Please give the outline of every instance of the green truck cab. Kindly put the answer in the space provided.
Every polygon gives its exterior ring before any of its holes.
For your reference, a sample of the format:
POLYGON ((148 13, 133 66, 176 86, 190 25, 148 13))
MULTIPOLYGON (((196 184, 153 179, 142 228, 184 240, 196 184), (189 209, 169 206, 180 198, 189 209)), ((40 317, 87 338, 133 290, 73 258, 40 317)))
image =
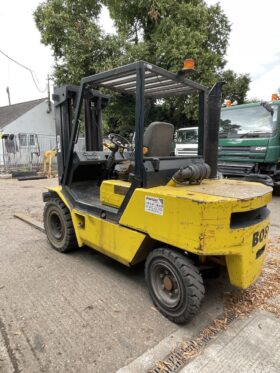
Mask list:
POLYGON ((221 115, 218 156, 218 166, 219 170, 225 177, 241 179, 249 181, 257 181, 273 187, 278 195, 280 191, 280 115, 279 110, 280 100, 275 101, 252 103, 222 108, 221 115))

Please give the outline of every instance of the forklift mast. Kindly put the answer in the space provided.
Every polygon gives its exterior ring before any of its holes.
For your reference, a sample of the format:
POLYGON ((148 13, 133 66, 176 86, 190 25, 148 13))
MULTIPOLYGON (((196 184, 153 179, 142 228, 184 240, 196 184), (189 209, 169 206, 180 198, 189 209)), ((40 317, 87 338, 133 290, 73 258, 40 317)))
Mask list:
MULTIPOLYGON (((57 150, 58 174, 59 183, 61 184, 65 168, 66 161, 70 146, 71 136, 71 132, 73 128, 73 115, 77 101, 79 86, 67 85, 60 87, 55 87, 53 97, 55 109, 56 137, 57 150)), ((85 142, 85 152, 99 151, 103 151, 102 128, 101 124, 102 120, 102 110, 108 105, 108 97, 93 89, 86 89, 83 98, 83 103, 84 109, 83 114, 83 119, 79 119, 79 130, 81 130, 81 126, 84 126, 85 142)), ((74 140, 77 144, 78 136, 78 132, 74 140)))

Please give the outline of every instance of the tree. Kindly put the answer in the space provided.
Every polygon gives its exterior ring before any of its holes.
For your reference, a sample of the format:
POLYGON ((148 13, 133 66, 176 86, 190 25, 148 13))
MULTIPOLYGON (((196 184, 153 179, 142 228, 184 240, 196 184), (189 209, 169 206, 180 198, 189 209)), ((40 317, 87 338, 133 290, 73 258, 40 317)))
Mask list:
MULTIPOLYGON (((230 70, 223 72, 226 62, 225 57, 230 31, 230 24, 219 4, 208 6, 201 0, 131 0, 128 8, 126 0, 108 0, 104 2, 108 7, 120 34, 128 41, 125 54, 122 56, 123 62, 127 63, 133 61, 138 51, 142 49, 138 55, 151 62, 176 73, 181 67, 184 58, 194 58, 196 62, 196 69, 192 74, 190 78, 210 87, 218 80, 226 80, 225 96, 243 103, 250 81, 248 74, 238 75, 230 70)), ((150 104, 148 117, 151 121, 156 118, 169 121, 179 127, 197 124, 197 98, 189 98, 164 99, 161 106, 150 104)))
POLYGON ((223 72, 221 77, 225 82, 226 83, 223 88, 223 95, 225 99, 230 99, 231 101, 232 102, 237 101, 238 104, 242 104, 245 103, 246 94, 249 88, 249 85, 251 81, 250 76, 247 74, 237 74, 231 70, 227 70, 223 72))
POLYGON ((34 13, 35 22, 41 34, 41 39, 42 43, 51 47, 55 60, 55 81, 58 85, 67 83, 78 84, 81 78, 109 68, 111 63, 119 54, 120 46, 116 37, 104 34, 98 23, 98 19, 101 9, 101 0, 47 0, 39 5, 34 13))
MULTIPOLYGON (((232 97, 238 97, 244 100, 250 79, 246 74, 238 76, 232 71, 222 72, 226 63, 225 57, 230 31, 229 21, 219 5, 208 6, 203 0, 67 0, 45 0, 36 10, 34 15, 37 26, 41 33, 42 43, 51 46, 55 59, 55 74, 56 84, 63 84, 68 83, 77 84, 82 77, 104 70, 141 59, 158 65, 176 73, 181 68, 184 58, 194 58, 196 62, 196 68, 190 78, 210 87, 221 77, 230 81, 226 88, 226 95, 232 97), (107 5, 117 28, 117 35, 105 35, 98 22, 98 18, 102 5, 107 5)), ((169 121, 178 126, 184 126, 188 123, 194 123, 196 119, 197 99, 187 98, 166 99, 160 102, 148 101, 145 115, 147 123, 154 119, 169 121)), ((129 133, 134 123, 134 102, 132 98, 124 103, 125 97, 118 98, 113 96, 112 101, 113 105, 107 109, 105 119, 110 130, 115 129, 124 134, 129 133)))
MULTIPOLYGON (((128 52, 135 54, 137 49, 142 49, 142 52, 149 61, 169 70, 176 72, 181 68, 184 58, 194 58, 196 62, 196 70, 192 78, 210 86, 216 80, 217 74, 225 65, 225 56, 230 30, 229 21, 219 5, 207 6, 205 2, 200 0, 131 0, 128 7, 126 0, 105 0, 119 32, 128 42, 136 44, 128 52)), ((130 59, 130 53, 125 53, 124 57, 130 59)))

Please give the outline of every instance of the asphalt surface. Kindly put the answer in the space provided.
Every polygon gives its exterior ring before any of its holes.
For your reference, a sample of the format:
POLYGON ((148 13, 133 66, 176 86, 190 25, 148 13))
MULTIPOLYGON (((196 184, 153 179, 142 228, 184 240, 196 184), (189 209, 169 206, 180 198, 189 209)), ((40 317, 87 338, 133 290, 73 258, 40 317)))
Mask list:
MULTIPOLYGON (((199 314, 190 323, 180 327, 168 321, 153 307, 144 282, 143 267, 130 269, 90 249, 84 248, 70 254, 60 254, 52 249, 43 233, 14 218, 13 213, 27 213, 41 220, 43 208, 41 194, 50 185, 55 185, 57 180, 43 180, 19 182, 14 180, 0 180, 0 346, 0 372, 101 372, 114 372, 155 346, 172 334, 179 332, 190 337, 222 312, 223 306, 223 294, 231 289, 222 278, 206 280, 206 296, 199 314)), ((275 197, 271 205, 272 213, 272 234, 279 232, 280 225, 279 216, 280 198, 275 197)))

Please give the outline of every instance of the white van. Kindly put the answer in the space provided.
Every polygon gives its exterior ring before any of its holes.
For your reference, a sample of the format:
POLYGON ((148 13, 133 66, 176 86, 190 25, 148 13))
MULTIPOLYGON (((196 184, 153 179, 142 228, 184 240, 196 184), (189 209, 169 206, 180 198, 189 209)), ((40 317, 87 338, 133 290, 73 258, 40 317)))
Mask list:
POLYGON ((184 128, 178 129, 175 133, 175 156, 197 156, 198 146, 198 127, 187 127, 189 128, 184 128))

